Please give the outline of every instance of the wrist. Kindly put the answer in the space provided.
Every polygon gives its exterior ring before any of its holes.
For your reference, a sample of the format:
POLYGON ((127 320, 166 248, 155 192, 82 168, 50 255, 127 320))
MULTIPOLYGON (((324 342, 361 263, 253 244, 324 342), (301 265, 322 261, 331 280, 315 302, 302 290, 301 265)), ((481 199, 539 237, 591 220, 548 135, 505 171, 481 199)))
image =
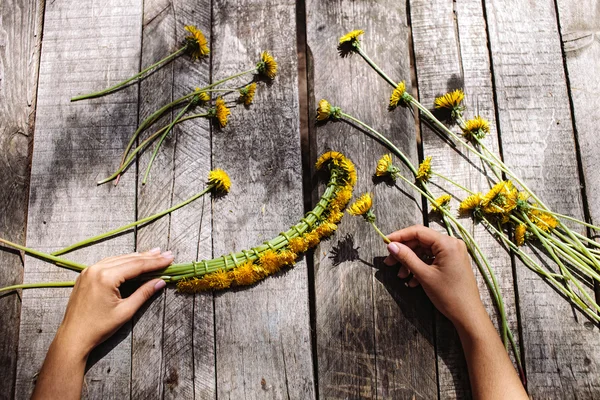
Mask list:
POLYGON ((58 329, 55 337, 53 341, 52 346, 60 350, 61 353, 73 360, 86 362, 89 355, 93 348, 89 343, 88 345, 84 339, 83 341, 76 332, 62 324, 58 329))
POLYGON ((451 321, 455 327, 461 338, 468 337, 475 338, 480 334, 484 334, 491 325, 493 329, 493 325, 487 312, 481 302, 474 307, 471 308, 468 313, 464 313, 460 318, 456 318, 451 321))

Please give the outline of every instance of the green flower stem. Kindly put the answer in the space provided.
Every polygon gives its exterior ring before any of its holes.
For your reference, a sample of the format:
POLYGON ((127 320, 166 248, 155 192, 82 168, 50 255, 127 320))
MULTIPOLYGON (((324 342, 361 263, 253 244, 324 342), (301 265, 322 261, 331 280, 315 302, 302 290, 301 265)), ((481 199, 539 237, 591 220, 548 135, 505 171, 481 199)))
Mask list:
POLYGON ((494 231, 501 240, 515 252, 526 266, 543 277, 547 279, 552 283, 554 288, 570 299, 580 307, 581 311, 597 322, 600 322, 600 316, 594 312, 584 303, 581 300, 578 296, 569 290, 565 289, 564 285, 558 282, 556 278, 561 279, 561 280, 566 278, 562 275, 548 272, 541 268, 530 256, 525 253, 502 233, 491 225, 487 220, 483 219, 482 222, 489 228, 494 231))
POLYGON ((9 286, 0 288, 0 292, 16 290, 20 289, 43 288, 69 287, 75 286, 75 281, 65 281, 63 282, 51 282, 43 283, 21 284, 9 286))
POLYGON ((134 227, 151 222, 175 211, 203 196, 214 188, 214 185, 210 184, 205 189, 186 200, 170 208, 150 216, 141 219, 104 233, 84 240, 52 253, 52 255, 56 256, 70 252, 76 249, 99 241, 106 238, 127 230, 134 227))
POLYGON ((357 41, 354 45, 358 54, 385 80, 394 88, 399 84, 395 82, 384 72, 384 71, 380 69, 378 65, 373 61, 368 56, 362 49, 357 41))
MULTIPOLYGON (((147 138, 138 146, 132 151, 127 159, 119 169, 114 173, 110 176, 96 183, 99 185, 106 183, 118 177, 122 172, 128 168, 130 164, 134 161, 136 155, 143 150, 166 130, 170 127, 168 124, 157 131, 147 138)), ((193 119, 201 117, 207 117, 211 116, 207 113, 203 113, 199 114, 195 114, 184 117, 176 121, 176 125, 187 120, 193 119)))
POLYGON ((38 251, 15 243, 9 241, 5 239, 0 238, 0 243, 12 248, 20 250, 24 252, 43 259, 47 261, 52 262, 69 269, 76 271, 81 271, 88 266, 81 264, 68 260, 57 257, 53 255, 38 251))
POLYGON ((197 277, 219 270, 229 270, 238 266, 247 261, 254 261, 258 259, 260 254, 269 249, 278 250, 286 246, 291 238, 298 237, 311 228, 318 220, 326 209, 331 199, 335 194, 338 187, 338 180, 336 171, 332 169, 331 178, 323 195, 313 210, 306 215, 301 221, 286 232, 281 234, 262 245, 257 246, 247 251, 243 251, 213 259, 196 262, 177 264, 168 267, 164 270, 142 275, 142 279, 160 278, 169 282, 176 282, 183 279, 197 277))
POLYGON ((383 241, 387 244, 391 243, 390 239, 388 239, 386 235, 384 235, 374 222, 370 222, 370 223, 377 233, 382 237, 383 241))
POLYGON ((521 216, 525 219, 532 230, 547 251, 560 268, 563 274, 568 280, 574 284, 579 291, 593 306, 597 311, 600 311, 600 307, 596 304, 594 299, 592 299, 585 289, 579 284, 578 280, 574 278, 570 272, 564 265, 560 260, 554 251, 547 243, 544 237, 540 233, 539 228, 534 224, 530 220, 525 213, 521 213, 521 216))
POLYGON ((152 70, 160 65, 172 60, 187 50, 187 44, 181 48, 173 53, 146 68, 137 74, 109 88, 96 92, 90 94, 82 95, 71 98, 71 102, 79 101, 80 100, 100 97, 113 92, 117 90, 131 82, 141 77, 148 72, 152 70))
MULTIPOLYGON (((130 140, 123 154, 119 169, 123 165, 135 141, 141 132, 153 123, 169 109, 174 106, 190 98, 199 93, 213 88, 225 82, 229 81, 247 74, 256 72, 256 67, 252 68, 252 69, 238 73, 220 80, 211 84, 198 89, 190 93, 175 100, 156 111, 143 121, 141 125, 136 130, 130 140)), ((118 183, 118 178, 116 184, 118 183)))
POLYGON ((377 138, 383 142, 396 156, 400 158, 403 163, 410 169, 412 173, 416 176, 417 170, 405 154, 383 135, 365 123, 358 119, 350 115, 343 112, 339 112, 341 116, 359 125, 367 130, 373 134, 377 138))
POLYGON ((170 123, 168 127, 162 135, 159 140, 154 150, 150 159, 145 173, 142 181, 142 185, 145 185, 153 163, 164 140, 168 135, 174 126, 180 119, 196 102, 196 98, 192 98, 188 104, 180 111, 174 120, 170 123))
POLYGON ((434 175, 443 179, 462 190, 472 195, 475 195, 476 193, 459 184, 451 179, 432 170, 431 172, 433 176, 434 175))
MULTIPOLYGON (((594 261, 590 260, 586 255, 581 253, 580 247, 572 248, 569 247, 564 240, 566 238, 555 231, 553 233, 564 239, 562 240, 556 240, 556 238, 544 230, 538 229, 538 232, 547 239, 547 243, 554 248, 559 250, 560 253, 566 255, 563 257, 572 263, 572 265, 590 275, 594 279, 598 280, 600 276, 597 272, 590 268, 590 266, 595 266, 594 261)), ((510 219, 519 223, 527 224, 527 222, 521 220, 511 215, 510 219)), ((544 222, 541 219, 540 222, 544 222)))

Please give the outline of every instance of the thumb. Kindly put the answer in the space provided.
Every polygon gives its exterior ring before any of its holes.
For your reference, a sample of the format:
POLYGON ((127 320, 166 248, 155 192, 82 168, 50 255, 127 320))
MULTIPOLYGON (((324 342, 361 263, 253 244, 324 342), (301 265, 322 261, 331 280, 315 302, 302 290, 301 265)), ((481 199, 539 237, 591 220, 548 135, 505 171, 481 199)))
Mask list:
POLYGON ((156 293, 162 289, 166 286, 166 282, 161 279, 155 279, 145 283, 141 286, 123 302, 123 307, 129 318, 131 318, 140 307, 156 293))
POLYGON ((418 278, 419 278, 426 274, 431 267, 423 262, 409 247, 403 244, 395 242, 391 242, 388 246, 388 250, 390 254, 405 266, 418 278))

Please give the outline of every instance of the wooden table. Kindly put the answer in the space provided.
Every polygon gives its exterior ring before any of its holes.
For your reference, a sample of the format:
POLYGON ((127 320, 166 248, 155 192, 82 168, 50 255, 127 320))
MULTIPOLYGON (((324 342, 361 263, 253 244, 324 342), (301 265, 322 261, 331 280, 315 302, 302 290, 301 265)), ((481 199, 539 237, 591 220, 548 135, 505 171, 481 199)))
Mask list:
MULTIPOLYGON (((434 97, 454 88, 464 88, 469 109, 490 119, 493 129, 487 140, 551 207, 560 212, 600 223, 600 174, 598 168, 600 144, 596 127, 600 105, 600 4, 593 0, 520 1, 474 0, 350 1, 259 1, 65 0, 51 1, 3 0, 0 11, 0 236, 48 252, 176 204, 202 189, 210 168, 222 167, 232 175, 233 191, 218 202, 206 197, 150 225, 68 255, 72 259, 89 265, 104 257, 159 246, 173 251, 178 262, 206 258, 248 247, 272 237, 297 220, 320 193, 311 168, 318 154, 329 148, 345 152, 358 165, 358 191, 375 191, 379 225, 386 231, 429 220, 420 200, 408 187, 373 186, 374 161, 385 149, 346 123, 313 124, 316 102, 324 97, 385 133, 416 162, 426 154, 453 179, 474 189, 487 189, 482 176, 468 164, 475 159, 455 150, 403 108, 389 114, 385 107, 391 89, 357 55, 342 59, 336 52, 337 37, 352 29, 364 29, 363 46, 395 80, 405 79, 423 104, 432 105, 434 97), (202 119, 178 125, 158 156, 148 186, 139 183, 150 154, 141 156, 138 168, 126 173, 118 186, 95 186, 96 181, 112 172, 137 123, 158 107, 192 89, 253 65, 264 48, 274 52, 281 69, 272 86, 260 86, 255 106, 234 108, 230 124, 220 131, 202 119), (199 26, 210 38, 211 58, 193 63, 183 56, 136 85, 101 99, 70 104, 69 98, 130 76, 178 46, 185 23, 199 26)), ((380 260, 387 252, 372 230, 358 218, 344 218, 337 234, 294 268, 247 289, 191 296, 179 294, 172 286, 153 299, 125 327, 92 354, 83 392, 89 398, 344 398, 470 398, 468 378, 460 345, 452 325, 435 310, 420 289, 410 290, 380 260)), ((473 233, 493 262, 524 357, 529 391, 533 398, 600 398, 600 340, 598 329, 541 280, 512 257, 480 226, 472 226, 473 233)), ((27 398, 67 303, 70 289, 45 289, 0 296, 0 398, 27 398)), ((24 282, 73 279, 75 274, 12 251, 0 251, 0 286, 24 282)), ((480 281, 481 293, 490 314, 495 314, 488 292, 480 281)))

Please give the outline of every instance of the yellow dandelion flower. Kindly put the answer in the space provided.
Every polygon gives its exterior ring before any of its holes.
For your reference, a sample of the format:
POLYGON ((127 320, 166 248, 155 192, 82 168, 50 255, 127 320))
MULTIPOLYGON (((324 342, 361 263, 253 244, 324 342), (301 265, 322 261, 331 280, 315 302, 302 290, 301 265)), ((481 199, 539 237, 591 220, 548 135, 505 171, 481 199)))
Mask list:
POLYGON ((339 107, 333 106, 325 99, 321 99, 318 104, 317 111, 317 116, 316 118, 318 122, 325 122, 329 120, 338 120, 341 116, 341 110, 339 107))
POLYGON ((317 121, 324 121, 328 120, 331 114, 331 105, 327 100, 323 99, 321 99, 318 104, 317 113, 317 121))
POLYGON ((364 34, 364 30, 353 30, 339 38, 339 45, 349 42, 353 43, 351 42, 357 41, 359 36, 363 34, 364 34))
POLYGON ((501 181, 492 187, 492 188, 483 198, 481 202, 482 208, 485 213, 495 214, 502 213, 508 213, 517 207, 518 192, 511 181, 501 181))
POLYGON ((365 193, 360 197, 349 207, 348 212, 352 215, 356 216, 361 215, 365 215, 371 210, 372 204, 372 197, 370 193, 365 193))
POLYGON ((332 209, 341 210, 347 205, 350 200, 352 196, 352 189, 345 188, 341 188, 343 189, 338 190, 334 199, 330 202, 330 206, 332 209))
POLYGON ((215 169, 209 172, 208 183, 210 185, 214 185, 214 188, 221 192, 225 193, 229 192, 231 186, 231 182, 229 176, 224 170, 220 169, 215 169))
POLYGON ((297 258, 297 254, 289 250, 285 250, 278 253, 278 255, 279 261, 281 266, 289 266, 294 264, 297 258))
POLYGON ((479 192, 471 195, 461 202, 459 206, 459 214, 464 215, 469 215, 475 211, 480 207, 483 198, 483 194, 479 192))
POLYGON ((337 225, 333 223, 325 221, 314 230, 315 233, 321 238, 325 238, 331 236, 337 229, 337 225))
POLYGON ((538 228, 543 231, 547 232, 554 229, 558 226, 559 222, 557 219, 550 214, 542 211, 536 210, 532 210, 531 214, 533 217, 533 221, 538 228))
POLYGON ((200 88, 196 88, 195 91, 199 102, 205 103, 209 101, 210 101, 210 96, 207 92, 201 91, 201 89, 200 88))
POLYGON ((407 105, 406 98, 406 89, 405 82, 401 81, 396 87, 393 91, 390 97, 388 109, 391 110, 395 109, 398 105, 405 106, 407 105))
POLYGON ((267 275, 271 275, 277 272, 281 269, 281 262, 276 251, 272 250, 267 250, 261 254, 259 258, 259 264, 264 270, 267 275))
POLYGON ((302 237, 297 237, 290 239, 288 243, 288 249, 292 252, 298 254, 306 252, 308 249, 308 245, 302 237))
POLYGON ((308 247, 308 248, 312 248, 319 244, 320 240, 320 239, 317 233, 313 231, 313 232, 306 233, 303 237, 304 240, 308 247))
POLYGON ((263 277, 259 274, 256 270, 252 261, 248 261, 240 266, 232 270, 232 276, 234 281, 236 285, 241 286, 246 286, 251 285, 255 283, 263 277))
POLYGON ((527 229, 527 228, 525 224, 520 224, 516 226, 515 231, 515 242, 517 246, 521 246, 524 244, 525 240, 525 236, 527 229))
POLYGON ((215 104, 214 115, 218 122, 220 127, 223 128, 227 125, 228 119, 229 114, 230 116, 230 110, 225 104, 225 102, 222 97, 218 97, 215 104))
POLYGON ((278 65, 276 61, 272 55, 267 51, 263 51, 261 55, 261 61, 258 62, 256 67, 258 72, 262 75, 270 79, 274 79, 277 73, 278 69, 278 65))
POLYGON ((344 157, 344 159, 340 162, 340 166, 346 173, 347 174, 346 179, 348 184, 352 186, 356 185, 357 179, 357 175, 355 166, 352 161, 344 157))
POLYGON ((337 224, 340 222, 343 217, 343 212, 336 210, 332 210, 327 219, 327 221, 332 223, 337 224))
POLYGON ((392 159, 391 154, 385 154, 378 160, 376 168, 376 176, 385 176, 387 175, 389 171, 388 170, 391 165, 392 167, 392 159))
POLYGON ((207 41, 202 31, 194 26, 188 25, 183 28, 190 33, 185 39, 187 47, 193 59, 197 59, 201 57, 207 56, 210 52, 207 41))
POLYGON ((490 131, 490 126, 488 121, 480 116, 477 116, 474 118, 466 121, 463 129, 463 137, 470 141, 480 140, 484 138, 490 131))
POLYGON ((217 290, 221 290, 230 287, 233 282, 233 277, 226 271, 222 270, 218 270, 214 272, 204 275, 204 279, 211 289, 217 290))
POLYGON ((254 96, 256 91, 257 85, 255 82, 252 83, 239 90, 240 95, 239 100, 242 103, 244 103, 244 105, 249 106, 253 101, 254 96))
POLYGON ((431 206, 433 211, 436 212, 442 212, 442 209, 447 207, 451 200, 451 196, 448 194, 444 194, 435 200, 435 201, 431 206))
POLYGON ((188 293, 188 294, 201 292, 210 290, 211 288, 208 281, 202 278, 194 278, 190 279, 185 279, 177 282, 177 290, 182 293, 188 293))
POLYGON ((345 158, 343 154, 339 152, 333 151, 330 151, 323 153, 318 159, 315 165, 315 166, 317 170, 321 169, 323 165, 327 164, 330 160, 339 161, 340 161, 345 158))
POLYGON ((378 161, 377 163, 375 175, 379 177, 388 177, 394 180, 397 179, 400 172, 399 168, 393 165, 392 160, 392 154, 384 154, 378 161))
POLYGON ((463 90, 457 89, 452 92, 447 93, 435 99, 435 108, 444 108, 448 109, 453 110, 459 107, 465 96, 463 90))
POLYGON ((416 181, 425 183, 428 182, 431 177, 432 171, 431 165, 432 157, 428 155, 419 166, 417 174, 415 177, 416 181))

